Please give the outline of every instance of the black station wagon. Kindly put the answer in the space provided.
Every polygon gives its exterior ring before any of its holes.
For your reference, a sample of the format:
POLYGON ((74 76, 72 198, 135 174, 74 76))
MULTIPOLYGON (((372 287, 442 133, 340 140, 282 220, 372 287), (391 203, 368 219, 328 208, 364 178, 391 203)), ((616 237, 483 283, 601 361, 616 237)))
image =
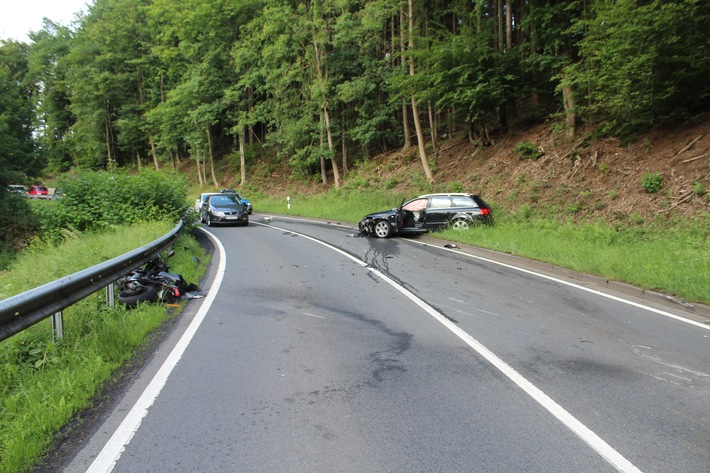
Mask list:
POLYGON ((483 199, 476 195, 463 193, 444 193, 423 195, 403 203, 400 207, 385 211, 373 213, 365 216, 359 223, 360 234, 366 236, 375 236, 381 238, 386 238, 394 234, 417 234, 450 226, 455 229, 466 229, 477 223, 491 224, 493 220, 490 206, 483 199))

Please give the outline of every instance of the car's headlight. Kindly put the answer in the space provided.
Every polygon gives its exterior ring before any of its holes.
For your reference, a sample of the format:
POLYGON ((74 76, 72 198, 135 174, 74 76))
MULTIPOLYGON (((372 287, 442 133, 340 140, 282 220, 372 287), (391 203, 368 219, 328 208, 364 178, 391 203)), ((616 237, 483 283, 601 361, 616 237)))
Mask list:
POLYGON ((226 213, 214 210, 212 212, 215 216, 224 217, 226 213))

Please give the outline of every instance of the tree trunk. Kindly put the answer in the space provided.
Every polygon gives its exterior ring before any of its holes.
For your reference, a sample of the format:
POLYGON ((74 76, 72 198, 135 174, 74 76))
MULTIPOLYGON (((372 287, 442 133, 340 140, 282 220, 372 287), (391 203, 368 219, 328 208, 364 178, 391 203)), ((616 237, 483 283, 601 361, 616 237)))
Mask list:
MULTIPOLYGON (((402 117, 403 123, 404 143, 403 150, 407 150, 412 147, 411 132, 408 117, 408 112, 406 99, 403 96, 402 101, 402 117)), ((405 14, 403 9, 400 7, 400 39, 401 61, 402 74, 406 73, 406 47, 404 23, 405 14)))
POLYGON ((328 183, 327 172, 326 160, 324 155, 322 151, 324 147, 324 142, 325 142, 324 138, 323 121, 324 119, 321 111, 320 118, 320 125, 321 123, 320 132, 320 140, 319 145, 320 145, 319 149, 321 150, 320 155, 321 175, 322 179, 322 183, 325 187, 328 183))
MULTIPOLYGON (((575 102, 573 90, 568 74, 563 67, 562 74, 562 82, 563 102, 565 113, 565 132, 566 138, 570 140, 573 139, 576 133, 576 117, 575 102)), ((571 54, 567 46, 562 54, 569 60, 571 54)))
POLYGON ((344 107, 342 112, 341 121, 341 146, 342 158, 343 174, 346 175, 349 171, 348 167, 347 158, 348 155, 347 150, 347 140, 346 125, 347 127, 346 118, 346 108, 344 107))
POLYGON ((149 129, 148 131, 149 143, 150 143, 151 151, 154 164, 156 170, 160 169, 159 163, 157 157, 154 140, 152 136, 152 134, 149 129))
POLYGON ((241 172, 241 186, 246 182, 246 175, 245 152, 245 134, 247 130, 246 127, 242 127, 241 130, 239 141, 240 166, 241 172))
MULTIPOLYGON (((254 102, 253 93, 253 87, 249 86, 248 89, 248 108, 249 116, 251 116, 253 109, 253 100, 254 102)), ((253 141, 254 133, 253 125, 250 123, 248 126, 249 145, 253 145, 253 141)))
MULTIPOLYGON (((419 117, 417 103, 414 91, 412 89, 411 94, 412 110, 415 127, 417 135, 419 154, 426 177, 429 182, 433 182, 433 177, 429 166, 424 143, 424 135, 419 117)), ((409 50, 412 51, 414 47, 414 39, 413 0, 408 0, 409 20, 408 24, 409 40, 409 50)), ((415 75, 414 60, 411 53, 409 59, 410 73, 411 77, 415 75)))
POLYGON ((195 150, 195 159, 197 167, 198 182, 199 182, 200 187, 203 187, 206 183, 203 177, 203 175, 200 163, 200 155, 199 151, 195 150))
MULTIPOLYGON (((150 129, 148 128, 147 133, 150 146, 155 169, 159 170, 160 168, 156 153, 153 136, 150 129)), ((146 108, 145 103, 144 79, 141 73, 138 86, 141 106, 142 110, 146 108)), ((161 89, 162 87, 162 77, 161 79, 161 89)))
POLYGON ((498 52, 502 52, 504 48, 504 29, 503 6, 503 0, 496 0, 496 28, 497 50, 498 52))
POLYGON ((506 52, 512 51, 513 41, 513 32, 512 9, 512 0, 506 0, 506 52))
POLYGON ((326 103, 323 107, 324 114, 326 131, 328 146, 331 156, 331 163, 333 168, 334 176, 334 184, 337 190, 340 186, 340 179, 338 167, 337 162, 335 158, 334 147, 332 135, 332 131, 330 122, 330 118, 328 108, 326 103))
POLYGON ((576 118, 575 103, 572 86, 567 82, 565 81, 562 89, 563 95, 563 100, 565 112, 565 134, 567 139, 573 139, 576 133, 576 118))
POLYGON ((430 101, 428 105, 428 110, 430 129, 430 134, 432 142, 432 146, 435 151, 438 147, 438 143, 437 130, 436 117, 432 106, 430 101))
POLYGON ((220 186, 215 174, 213 154, 212 148, 212 144, 210 127, 211 126, 207 125, 207 129, 208 149, 208 155, 210 166, 210 170, 213 183, 218 189, 220 186))

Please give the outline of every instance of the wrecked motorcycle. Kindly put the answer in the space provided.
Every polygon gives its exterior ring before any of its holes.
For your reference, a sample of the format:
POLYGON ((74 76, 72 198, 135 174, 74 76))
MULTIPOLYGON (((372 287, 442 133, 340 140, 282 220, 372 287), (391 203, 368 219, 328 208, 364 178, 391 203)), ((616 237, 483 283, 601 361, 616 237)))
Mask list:
MULTIPOLYGON (((154 302, 159 301, 167 303, 173 303, 180 299, 202 296, 194 292, 200 290, 196 285, 187 283, 181 275, 168 272, 169 266, 160 255, 157 255, 142 267, 135 270, 117 281, 119 292, 118 300, 128 308, 135 308, 140 302, 154 302)), ((174 251, 168 252, 168 258, 173 255, 174 251)))

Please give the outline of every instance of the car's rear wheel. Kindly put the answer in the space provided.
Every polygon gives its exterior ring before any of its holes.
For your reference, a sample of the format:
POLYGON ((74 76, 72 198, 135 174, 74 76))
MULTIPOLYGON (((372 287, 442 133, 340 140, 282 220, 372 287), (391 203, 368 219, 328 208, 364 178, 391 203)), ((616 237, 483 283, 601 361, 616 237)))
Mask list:
POLYGON ((380 238, 386 238, 390 236, 392 231, 391 225, 388 221, 384 220, 380 220, 375 224, 374 231, 376 236, 380 238))
POLYGON ((466 230, 469 228, 470 224, 468 220, 461 218, 457 219, 452 222, 452 228, 456 230, 466 230))

